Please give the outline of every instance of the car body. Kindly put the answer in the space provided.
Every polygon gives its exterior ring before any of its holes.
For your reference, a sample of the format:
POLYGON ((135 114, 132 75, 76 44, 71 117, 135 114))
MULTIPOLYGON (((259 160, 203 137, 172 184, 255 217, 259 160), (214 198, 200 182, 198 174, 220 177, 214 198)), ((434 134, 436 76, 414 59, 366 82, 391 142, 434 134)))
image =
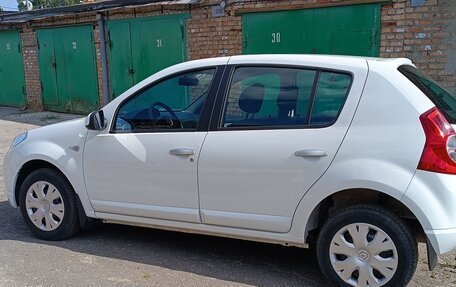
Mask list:
MULTIPOLYGON (((421 76, 410 60, 314 55, 247 55, 199 60, 175 65, 152 75, 85 119, 78 119, 31 130, 17 139, 5 158, 5 182, 9 203, 14 207, 27 204, 22 213, 35 234, 46 239, 62 239, 75 233, 58 231, 69 212, 78 213, 80 225, 93 218, 108 222, 184 231, 303 247, 320 244, 319 262, 323 267, 330 262, 336 271, 328 276, 335 284, 362 286, 360 271, 338 277, 335 262, 344 259, 336 256, 325 264, 325 244, 319 243, 321 234, 330 234, 335 241, 335 229, 357 223, 343 220, 347 218, 373 217, 360 225, 375 234, 386 234, 395 244, 389 257, 396 258, 393 275, 373 276, 371 286, 381 286, 410 280, 410 273, 398 279, 403 254, 401 243, 416 239, 394 239, 388 228, 375 223, 375 214, 388 217, 406 231, 424 234, 427 241, 431 268, 437 256, 456 248, 456 177, 451 169, 449 140, 454 132, 447 115, 452 112, 452 106, 439 113, 442 103, 426 93, 428 86, 420 82, 421 76), (37 210, 28 198, 39 199, 33 189, 34 182, 49 182, 34 174, 35 181, 29 179, 30 174, 44 168, 54 171, 61 181, 44 188, 45 192, 55 186, 63 194, 67 188, 74 198, 60 198, 55 205, 61 206, 60 215, 33 223, 33 215, 37 210), (449 132, 444 137, 448 154, 438 170, 423 164, 424 151, 434 148, 424 126, 431 120, 446 121, 441 125, 449 132), (74 201, 75 207, 65 205, 65 218, 62 202, 74 201)), ((407 263, 416 264, 416 252, 411 247, 407 263)), ((363 263, 369 254, 362 249, 355 257, 363 263)), ((48 213, 52 201, 40 206, 48 213)))

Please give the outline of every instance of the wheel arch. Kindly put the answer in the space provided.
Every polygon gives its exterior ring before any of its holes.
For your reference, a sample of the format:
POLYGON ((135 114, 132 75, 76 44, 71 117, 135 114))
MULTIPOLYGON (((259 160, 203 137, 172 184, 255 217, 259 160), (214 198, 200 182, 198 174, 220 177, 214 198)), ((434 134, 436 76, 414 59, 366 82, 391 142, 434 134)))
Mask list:
POLYGON ((19 199, 19 195, 21 187, 28 175, 37 170, 44 168, 52 169, 63 177, 68 183, 72 188, 76 196, 76 200, 79 220, 81 228, 84 229, 90 228, 92 225, 92 219, 87 217, 87 209, 82 201, 80 196, 72 183, 66 174, 56 165, 48 161, 41 159, 35 159, 27 161, 23 164, 17 175, 17 176, 14 188, 14 192, 15 202, 18 207, 20 206, 19 199))
POLYGON ((338 286, 365 285, 406 286, 411 279, 416 269, 418 261, 418 250, 413 231, 408 228, 407 224, 394 213, 381 206, 374 204, 355 204, 337 211, 324 225, 319 236, 316 251, 320 268, 325 276, 338 286))
POLYGON ((72 186, 73 186, 67 176, 54 164, 48 161, 40 159, 35 159, 27 161, 23 164, 18 173, 17 176, 14 187, 15 201, 18 207, 19 205, 19 193, 22 185, 24 181, 27 177, 29 175, 33 172, 39 169, 44 168, 48 168, 56 171, 64 177, 68 182, 72 186))
POLYGON ((396 214, 406 222, 415 234, 418 241, 425 243, 426 239, 422 225, 418 218, 409 207, 408 207, 398 199, 386 193, 377 190, 364 188, 353 188, 341 190, 325 197, 315 206, 310 214, 305 227, 304 234, 306 243, 311 244, 315 243, 320 229, 328 218, 337 211, 347 207, 359 204, 372 204, 380 206, 396 214))

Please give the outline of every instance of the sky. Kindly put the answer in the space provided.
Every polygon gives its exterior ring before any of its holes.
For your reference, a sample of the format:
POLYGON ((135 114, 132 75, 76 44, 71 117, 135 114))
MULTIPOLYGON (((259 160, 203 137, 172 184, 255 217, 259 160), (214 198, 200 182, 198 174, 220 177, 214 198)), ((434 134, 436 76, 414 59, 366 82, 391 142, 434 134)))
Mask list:
POLYGON ((0 5, 3 9, 8 11, 17 10, 17 0, 0 0, 0 5))

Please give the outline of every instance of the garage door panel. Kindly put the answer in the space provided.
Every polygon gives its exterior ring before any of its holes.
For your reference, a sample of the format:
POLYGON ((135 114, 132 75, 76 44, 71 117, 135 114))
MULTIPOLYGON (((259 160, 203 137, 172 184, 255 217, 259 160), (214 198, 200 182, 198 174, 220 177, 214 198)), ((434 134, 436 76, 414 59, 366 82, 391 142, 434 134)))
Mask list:
POLYGON ((304 27, 303 19, 301 11, 290 11, 286 13, 280 12, 253 14, 246 15, 243 19, 244 27, 248 28, 243 30, 247 33, 247 53, 300 53, 302 49, 303 25, 304 27))
POLYGON ((43 103, 45 107, 50 106, 56 106, 59 104, 58 97, 58 93, 56 73, 56 64, 54 50, 54 34, 52 30, 38 30, 37 35, 39 47, 39 53, 38 55, 41 85, 41 92, 43 103))
POLYGON ((141 61, 137 63, 138 69, 138 80, 141 80, 158 71, 169 66, 183 61, 182 49, 183 51, 182 43, 181 22, 174 19, 165 19, 161 20, 155 20, 145 21, 141 23, 141 29, 142 33, 141 42, 142 46, 141 47, 143 58, 147 61, 141 61), (148 65, 148 63, 155 63, 152 65, 148 65), (166 30, 162 28, 166 26, 166 30))
POLYGON ((365 45, 364 43, 371 41, 371 33, 368 31, 358 31, 343 30, 339 31, 334 31, 332 34, 332 45, 331 54, 346 55, 353 55, 368 56, 373 54, 374 45, 365 45), (354 50, 358 51, 354 54, 354 50))
POLYGON ((330 53, 334 54, 366 56, 378 56, 379 48, 379 38, 377 37, 379 28, 380 10, 381 6, 378 4, 372 4, 370 5, 360 5, 336 7, 332 9, 326 9, 328 12, 327 19, 329 19, 331 44, 331 49, 330 53), (352 15, 349 17, 346 15, 352 15))
POLYGON ((279 11, 247 14, 243 16, 243 50, 245 54, 268 53, 298 53, 321 54, 341 54, 367 56, 378 56, 379 50, 379 42, 380 16, 381 8, 380 4, 362 4, 346 6, 286 11, 279 11), (275 31, 280 31, 280 43, 273 43, 275 31))
POLYGON ((42 96, 45 109, 49 110, 81 113, 85 113, 93 110, 98 107, 98 84, 94 44, 93 37, 93 26, 77 26, 75 27, 69 27, 37 30, 37 35, 39 46, 39 59, 40 77, 42 85, 42 96))
POLYGON ((110 47, 109 51, 110 61, 111 85, 111 93, 113 98, 115 98, 134 84, 133 77, 133 67, 131 51, 130 22, 108 22, 109 36, 109 41, 110 47))
POLYGON ((23 64, 21 48, 21 44, 19 32, 16 30, 0 32, 0 87, 1 85, 0 94, 0 105, 15 106, 19 107, 25 105, 25 84, 23 64))
POLYGON ((92 27, 88 26, 81 26, 79 27, 73 27, 58 31, 60 35, 61 50, 64 54, 61 59, 64 64, 64 69, 60 70, 58 76, 62 77, 62 84, 66 84, 65 95, 66 107, 73 111, 90 111, 96 109, 98 101, 98 96, 96 66, 94 55, 94 45, 93 40, 92 27))
POLYGON ((316 36, 316 26, 314 22, 314 10, 303 10, 302 13, 302 38, 303 40, 302 45, 302 49, 299 53, 313 54, 316 53, 316 48, 314 48, 314 45, 316 36))
POLYGON ((312 34, 311 42, 312 48, 312 54, 331 54, 331 36, 332 22, 329 9, 312 9, 307 11, 305 10, 302 12, 313 12, 312 15, 313 28, 311 32, 312 34))
POLYGON ((177 14, 179 15, 159 16, 122 20, 116 20, 108 21, 108 26, 110 38, 110 79, 112 96, 116 97, 129 88, 156 72, 162 69, 186 60, 186 48, 185 19, 188 18, 188 14, 177 14))

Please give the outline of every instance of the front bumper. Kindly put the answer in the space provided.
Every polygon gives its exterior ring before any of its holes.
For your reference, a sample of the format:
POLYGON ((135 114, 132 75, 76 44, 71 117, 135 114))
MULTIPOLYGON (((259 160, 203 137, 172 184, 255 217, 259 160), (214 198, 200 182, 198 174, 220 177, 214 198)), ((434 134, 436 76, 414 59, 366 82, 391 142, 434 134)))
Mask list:
POLYGON ((4 169, 4 181, 5 189, 9 204, 13 207, 16 208, 18 207, 16 203, 15 189, 15 185, 20 166, 21 165, 17 166, 14 162, 12 158, 11 151, 5 155, 3 167, 4 169))

